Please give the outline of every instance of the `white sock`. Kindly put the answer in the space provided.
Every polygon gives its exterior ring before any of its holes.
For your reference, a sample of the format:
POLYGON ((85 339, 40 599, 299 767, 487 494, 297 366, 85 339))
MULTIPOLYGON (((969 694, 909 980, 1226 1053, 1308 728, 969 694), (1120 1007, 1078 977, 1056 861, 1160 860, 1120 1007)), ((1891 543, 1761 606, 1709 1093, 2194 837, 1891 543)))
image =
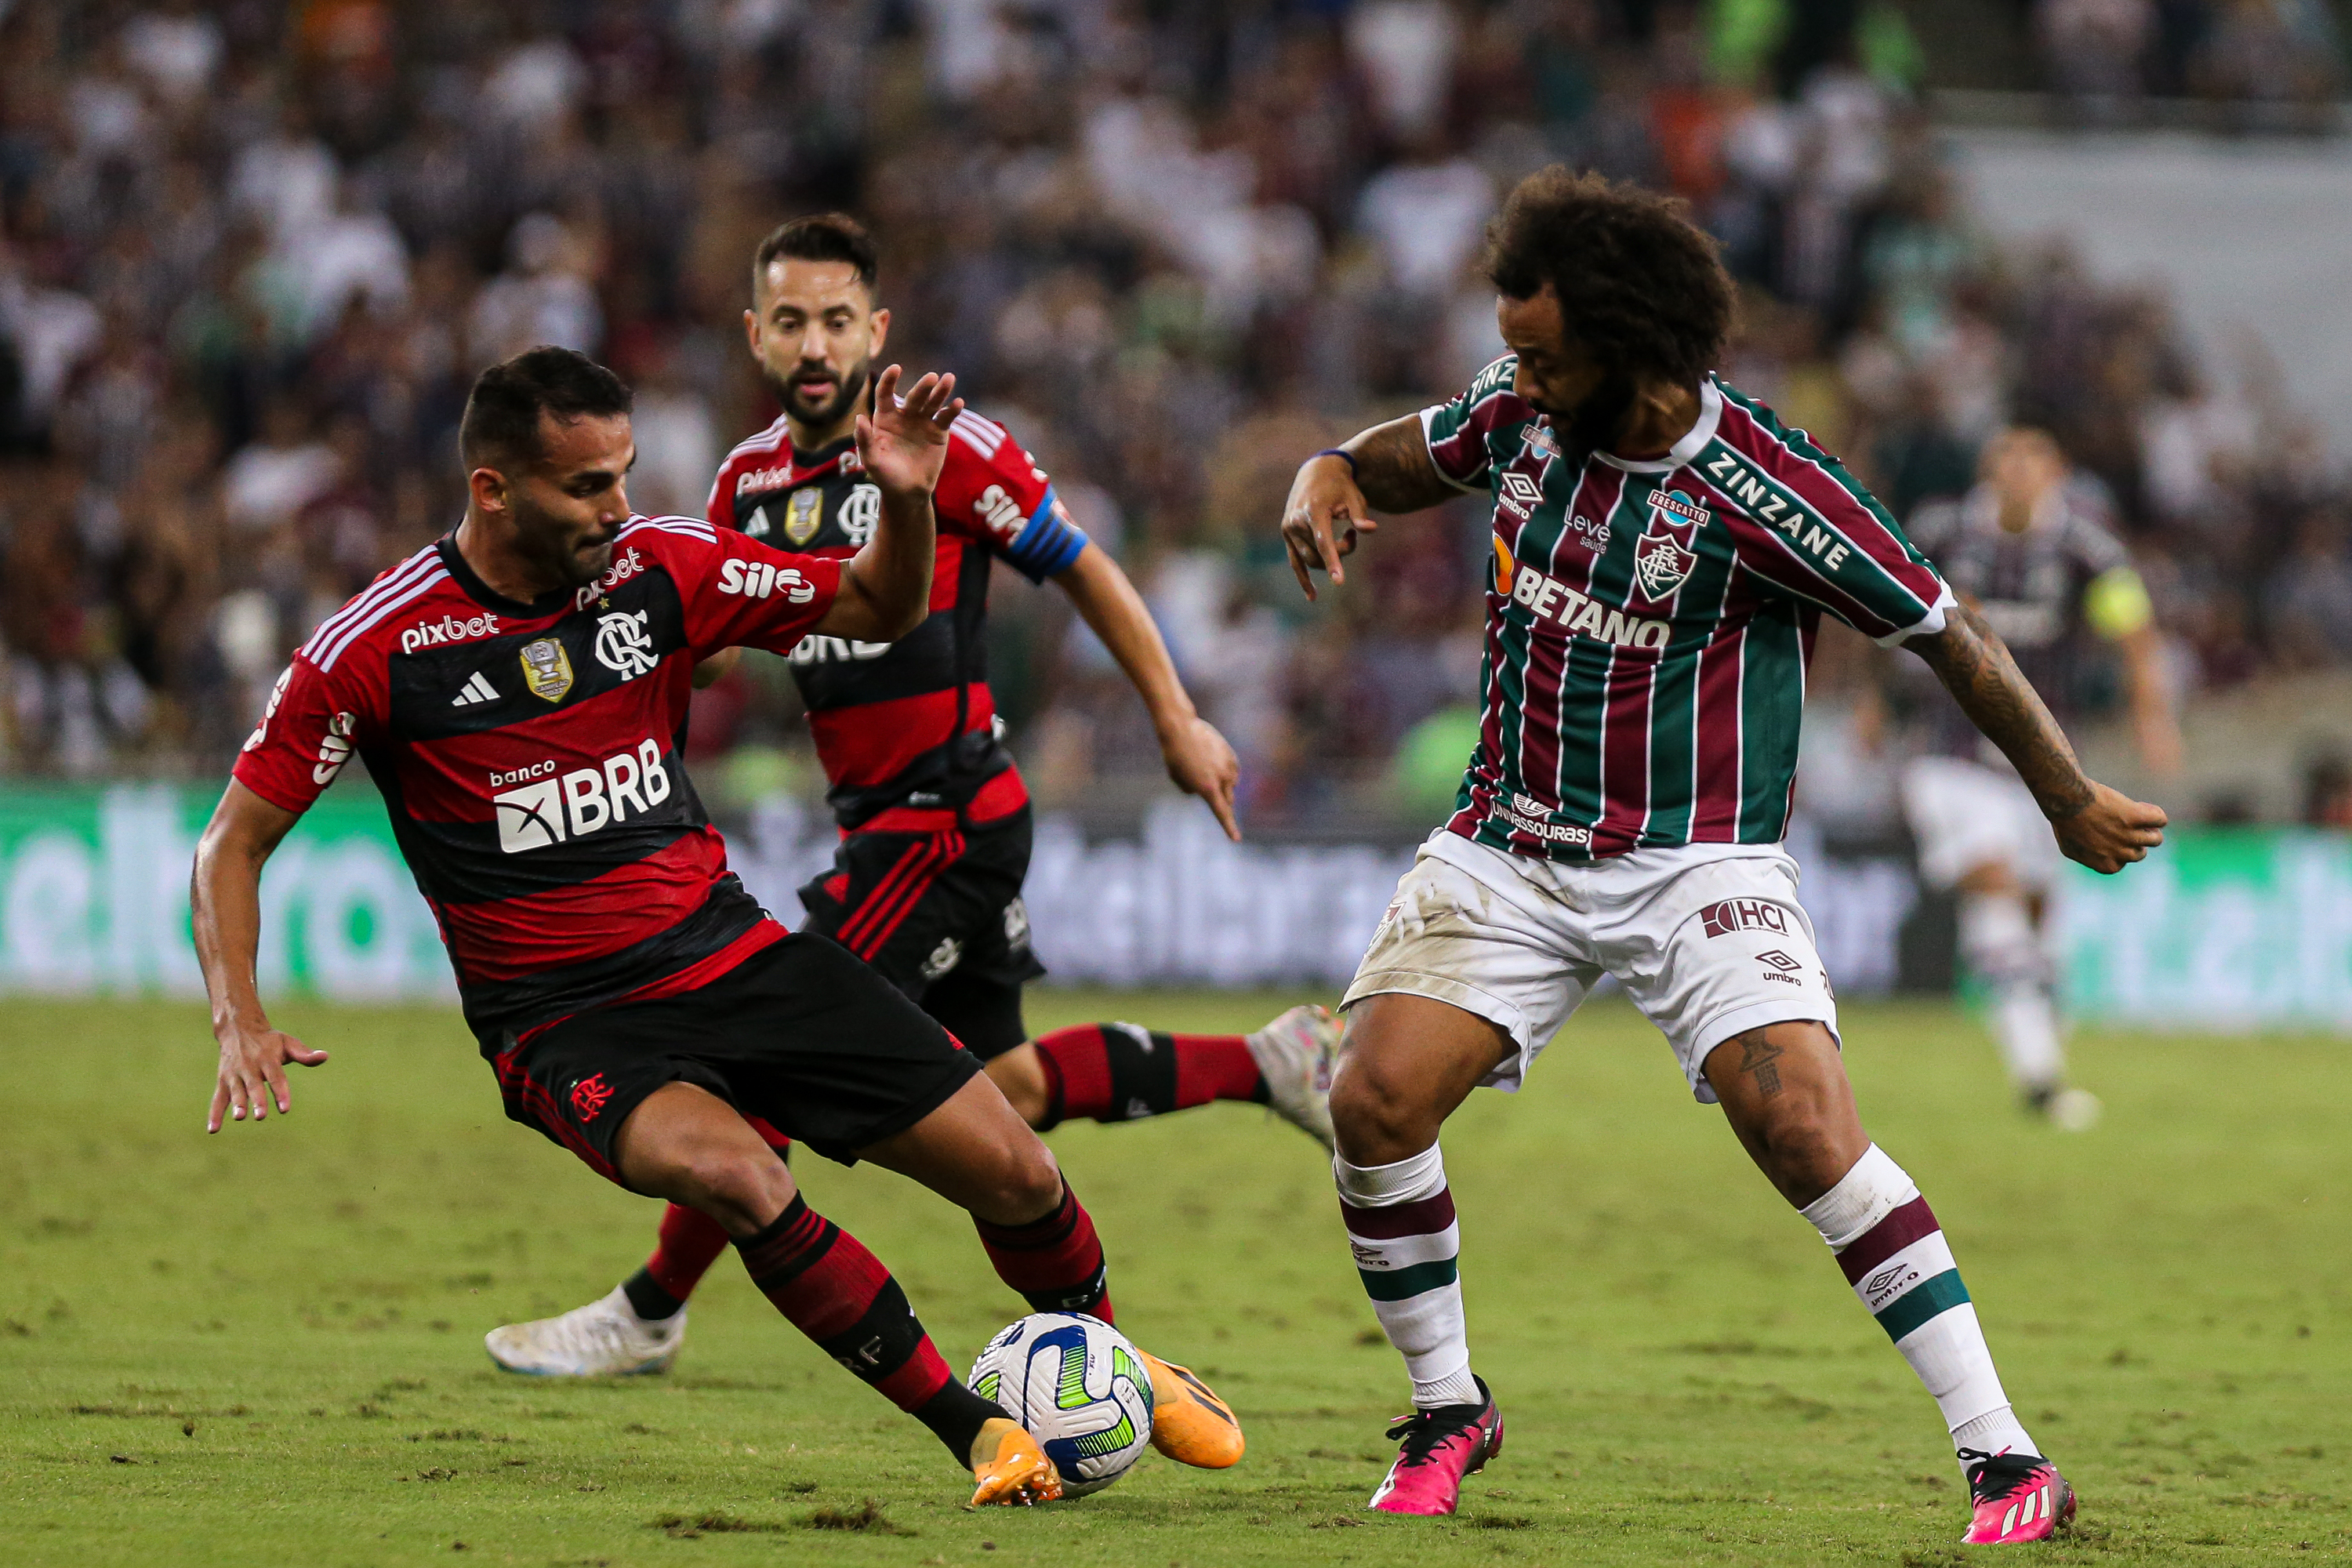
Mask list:
POLYGON ((1388 1165, 1360 1167, 1335 1154, 1333 1167, 1352 1251, 1377 1317, 1391 1344, 1403 1355, 1414 1387, 1414 1405, 1422 1409, 1482 1403, 1472 1375, 1457 1267, 1459 1232, 1438 1146, 1433 1144, 1423 1152, 1388 1165))
POLYGON ((2014 1083, 2030 1090, 2053 1090, 2063 1079, 2064 1063, 2056 1013, 2047 989, 2052 969, 2050 957, 2033 924, 2026 899, 2020 892, 1963 894, 1958 913, 1960 949, 1970 968, 1992 988, 1991 1028, 2014 1083))
POLYGON ((1975 1312, 1938 1225, 1910 1177, 1874 1143, 1830 1192, 1801 1211, 1831 1246, 1857 1296, 1886 1331, 1938 1405, 1957 1448, 2040 1454, 2011 1409, 1975 1312))
POLYGON ((2012 1079, 2021 1088, 2035 1090, 2053 1090, 2063 1081, 2064 1059, 2054 1006, 2045 988, 2036 982, 2008 982, 1999 988, 1992 1009, 1992 1029, 2012 1079))

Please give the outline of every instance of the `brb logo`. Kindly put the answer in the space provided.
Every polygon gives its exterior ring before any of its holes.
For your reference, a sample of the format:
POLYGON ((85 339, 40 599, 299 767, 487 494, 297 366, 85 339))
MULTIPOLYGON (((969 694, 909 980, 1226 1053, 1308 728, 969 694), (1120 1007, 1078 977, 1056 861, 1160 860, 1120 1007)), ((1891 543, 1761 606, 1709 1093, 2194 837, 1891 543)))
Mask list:
POLYGON ((642 610, 632 613, 617 612, 600 616, 593 644, 595 657, 601 664, 616 672, 625 682, 654 668, 657 661, 647 628, 648 612, 642 610))
MULTIPOLYGON (((493 795, 501 853, 520 853, 581 837, 636 815, 646 814, 669 797, 672 788, 658 742, 649 738, 634 749, 605 758, 600 765, 581 768, 493 795)), ((552 762, 491 774, 492 784, 552 771, 552 762)))

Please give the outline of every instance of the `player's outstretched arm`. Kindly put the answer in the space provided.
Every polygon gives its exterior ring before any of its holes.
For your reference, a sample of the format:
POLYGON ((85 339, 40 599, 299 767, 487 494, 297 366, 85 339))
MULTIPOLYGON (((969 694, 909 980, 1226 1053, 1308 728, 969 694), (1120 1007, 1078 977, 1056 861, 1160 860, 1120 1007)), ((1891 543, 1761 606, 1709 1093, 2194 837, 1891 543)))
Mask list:
POLYGON ((1120 565, 1097 545, 1089 542, 1070 566, 1054 576, 1087 625, 1104 643, 1135 687, 1151 717, 1171 779, 1180 788, 1204 800, 1232 841, 1242 838, 1234 806, 1239 763, 1230 745, 1215 728, 1202 718, 1183 687, 1151 614, 1120 565))
POLYGON ((272 804, 242 784, 232 780, 199 842, 191 879, 194 940, 209 996, 220 1060, 205 1130, 216 1133, 226 1120, 267 1119, 272 1100, 279 1113, 290 1112, 290 1093, 283 1068, 288 1061, 311 1067, 326 1060, 328 1056, 270 1026, 258 995, 255 972, 260 921, 258 887, 262 867, 299 816, 272 804))
POLYGON ((1355 550, 1360 533, 1378 531, 1372 509, 1398 515, 1435 505, 1460 492, 1439 476, 1417 414, 1367 428, 1342 445, 1349 459, 1321 453, 1302 464, 1291 488, 1281 525, 1283 540, 1302 590, 1311 601, 1318 595, 1309 573, 1326 571, 1334 584, 1345 583, 1342 558, 1355 550))
POLYGON ((2008 757, 2050 821, 2061 848, 2068 857, 2104 874, 2113 874, 2161 843, 2168 817, 2160 806, 2133 800, 2085 775, 2066 737, 1994 631, 1973 608, 1962 604, 1948 612, 1941 632, 1912 637, 1906 645, 1927 663, 1974 723, 2008 757))
POLYGON ((937 542, 931 494, 943 467, 950 426, 965 405, 953 396, 954 375, 926 374, 899 396, 900 366, 891 365, 877 377, 874 407, 856 419, 857 450, 865 471, 881 491, 880 515, 870 541, 844 566, 836 599, 814 630, 820 634, 868 641, 896 641, 919 626, 927 616, 937 542))

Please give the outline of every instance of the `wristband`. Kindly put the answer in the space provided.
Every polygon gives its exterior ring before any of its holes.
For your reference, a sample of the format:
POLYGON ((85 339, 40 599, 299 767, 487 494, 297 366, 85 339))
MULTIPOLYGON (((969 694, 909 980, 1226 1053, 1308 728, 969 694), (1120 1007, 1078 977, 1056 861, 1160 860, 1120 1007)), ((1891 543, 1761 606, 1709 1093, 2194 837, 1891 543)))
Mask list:
POLYGON ((1310 459, 1327 456, 1335 457, 1347 462, 1350 469, 1351 479, 1360 477, 1360 469, 1358 461, 1352 454, 1339 447, 1330 447, 1322 449, 1311 455, 1310 459))

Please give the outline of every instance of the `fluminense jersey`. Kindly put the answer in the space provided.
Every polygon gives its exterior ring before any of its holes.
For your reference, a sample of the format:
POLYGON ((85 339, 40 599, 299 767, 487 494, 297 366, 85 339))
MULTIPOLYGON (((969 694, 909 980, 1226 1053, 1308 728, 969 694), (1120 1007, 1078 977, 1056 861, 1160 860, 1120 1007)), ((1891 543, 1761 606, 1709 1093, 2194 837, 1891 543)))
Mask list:
MULTIPOLYGON (((1086 545, 1086 536, 1072 523, 1044 472, 1003 427, 968 410, 956 417, 934 498, 937 551, 929 616, 896 644, 812 637, 793 651, 792 665, 830 787, 827 798, 845 830, 899 822, 905 812, 962 811, 976 820, 1007 816, 1028 799, 1011 756, 997 741, 993 700, 985 675, 985 614, 991 561, 1000 556, 1035 583, 1070 567, 1086 545)), ((711 524, 824 558, 847 558, 867 541, 878 513, 879 491, 863 474, 853 440, 805 454, 792 447, 787 423, 782 418, 731 451, 716 478, 707 510, 711 524)))
MULTIPOLYGON (((1909 531, 1922 547, 1932 551, 1956 592, 1972 600, 2063 726, 2071 728, 2091 634, 2118 637, 2149 623, 2149 600, 2126 547, 2114 531, 2105 492, 2095 482, 2078 476, 2047 492, 2026 531, 2013 534, 2000 525, 1999 498, 1981 484, 1962 499, 1923 504, 1910 521, 1909 531)), ((1951 701, 1930 700, 1936 748, 1945 752, 2007 765, 1951 701)))
POLYGON ((1951 593, 1876 501, 1801 431, 1784 428, 1768 409, 1710 377, 1700 387, 1698 421, 1664 458, 1646 462, 1564 449, 1549 419, 1512 393, 1515 356, 1488 365, 1464 394, 1421 416, 1435 467, 1453 484, 1493 496, 1494 556, 1482 669, 1484 724, 1447 829, 1496 849, 1575 862, 1689 843, 1767 844, 1784 837, 1797 758, 1807 658, 1823 609, 1885 644, 1941 628, 1951 593))
POLYGON ((719 973, 782 933, 728 869, 725 848, 681 765, 694 661, 740 644, 787 652, 828 610, 839 587, 839 563, 784 553, 695 519, 634 517, 617 535, 612 566, 595 584, 522 605, 489 590, 446 536, 393 569, 322 623, 296 653, 233 771, 237 781, 285 811, 303 812, 356 753, 383 794, 397 840, 447 946, 467 1021, 490 1053, 507 1037, 620 996, 664 994, 719 973))

